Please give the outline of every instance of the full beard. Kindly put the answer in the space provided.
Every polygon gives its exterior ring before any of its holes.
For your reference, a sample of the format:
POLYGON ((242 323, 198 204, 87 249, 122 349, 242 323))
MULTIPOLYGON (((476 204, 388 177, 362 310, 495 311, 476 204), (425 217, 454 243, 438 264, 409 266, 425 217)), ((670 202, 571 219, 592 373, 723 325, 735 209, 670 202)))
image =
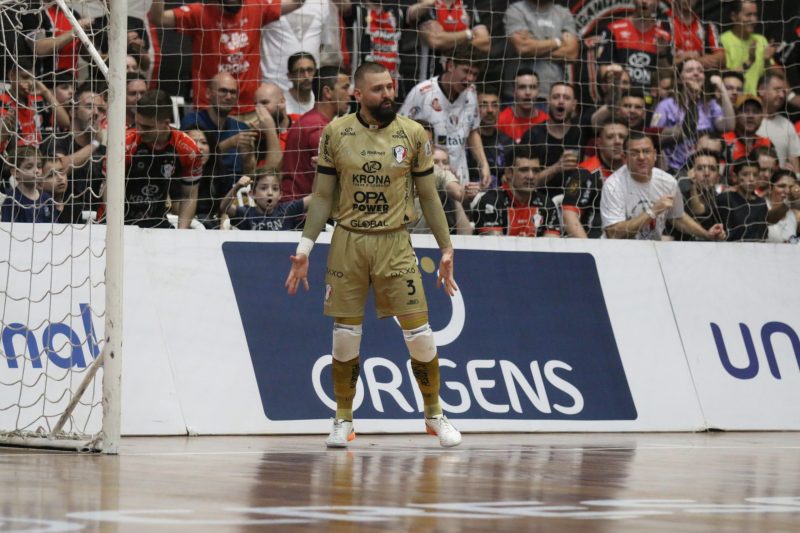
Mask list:
POLYGON ((372 107, 367 107, 367 109, 374 119, 378 121, 382 124, 387 124, 395 119, 397 112, 395 103, 391 101, 391 106, 384 107, 382 102, 380 105, 372 107))

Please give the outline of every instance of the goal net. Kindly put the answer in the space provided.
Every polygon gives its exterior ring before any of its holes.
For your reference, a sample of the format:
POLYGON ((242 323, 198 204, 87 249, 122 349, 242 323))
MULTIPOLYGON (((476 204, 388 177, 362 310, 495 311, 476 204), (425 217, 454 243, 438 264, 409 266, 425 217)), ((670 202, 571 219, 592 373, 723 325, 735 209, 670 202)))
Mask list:
POLYGON ((108 12, 102 15, 103 24, 87 25, 66 4, 7 0, 0 1, 0 21, 3 83, 0 87, 0 278, 0 444, 116 453, 120 434, 121 234, 117 207, 122 174, 119 164, 109 159, 121 153, 125 120, 112 121, 107 104, 124 111, 113 101, 123 94, 118 85, 125 77, 109 75, 108 60, 122 64, 124 54, 109 53, 110 45, 126 27, 117 28, 108 12), (59 39, 59 35, 72 32, 76 37, 65 46, 59 39), (85 87, 82 99, 75 99, 76 81, 85 87))

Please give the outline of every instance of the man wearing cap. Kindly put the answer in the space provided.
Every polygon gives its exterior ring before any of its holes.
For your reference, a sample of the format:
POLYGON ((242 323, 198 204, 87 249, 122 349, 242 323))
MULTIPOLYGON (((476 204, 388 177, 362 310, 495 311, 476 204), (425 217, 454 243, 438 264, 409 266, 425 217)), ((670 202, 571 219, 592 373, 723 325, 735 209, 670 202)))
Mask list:
POLYGON ((729 163, 744 157, 757 147, 762 146, 771 146, 770 140, 756 134, 763 120, 763 103, 759 97, 751 94, 743 94, 738 97, 735 105, 736 119, 734 131, 730 131, 722 134, 726 145, 726 158, 729 163))

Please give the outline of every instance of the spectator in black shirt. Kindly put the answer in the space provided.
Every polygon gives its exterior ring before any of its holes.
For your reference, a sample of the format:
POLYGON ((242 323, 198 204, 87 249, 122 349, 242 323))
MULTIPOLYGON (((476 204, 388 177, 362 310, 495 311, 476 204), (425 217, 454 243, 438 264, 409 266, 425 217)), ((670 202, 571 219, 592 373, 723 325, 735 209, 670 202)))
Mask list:
MULTIPOLYGON (((689 170, 687 175, 682 177, 678 181, 679 189, 684 199, 685 209, 703 228, 708 229, 722 221, 719 209, 716 200, 716 189, 720 182, 720 154, 706 150, 698 150, 691 157, 687 166, 689 170)), ((687 241, 697 240, 692 235, 681 232, 673 228, 671 234, 676 240, 687 241)))
POLYGON ((562 194, 565 180, 577 169, 581 156, 581 150, 584 143, 582 128, 573 122, 576 112, 577 102, 574 87, 564 82, 559 82, 552 85, 549 93, 548 110, 549 118, 545 123, 534 126, 523 136, 520 144, 529 146, 540 155, 542 164, 545 168, 537 176, 537 186, 545 186, 546 193, 551 196, 562 194))
MULTIPOLYGON (((505 151, 513 144, 513 140, 497 129, 497 123, 500 110, 499 101, 499 91, 496 86, 486 85, 479 88, 478 93, 478 101, 480 121, 479 133, 482 141, 485 155, 490 168, 491 180, 489 188, 497 187, 505 166, 505 151)), ((468 153, 468 161, 470 180, 465 187, 466 199, 469 203, 480 190, 480 179, 479 164, 470 151, 468 153)))
POLYGON ((728 241, 755 241, 760 242, 766 239, 768 229, 767 224, 768 207, 764 198, 757 196, 755 192, 759 170, 758 163, 748 158, 743 158, 734 162, 732 181, 736 188, 719 194, 717 198, 721 219, 726 228, 728 241))

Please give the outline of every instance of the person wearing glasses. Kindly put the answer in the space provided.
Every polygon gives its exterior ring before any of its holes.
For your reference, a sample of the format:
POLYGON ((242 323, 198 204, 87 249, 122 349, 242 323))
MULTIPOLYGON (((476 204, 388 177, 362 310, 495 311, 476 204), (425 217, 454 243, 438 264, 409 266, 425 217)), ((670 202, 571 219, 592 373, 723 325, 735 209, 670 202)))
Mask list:
POLYGON ((316 62, 311 54, 306 52, 298 52, 289 57, 288 64, 288 74, 291 86, 288 90, 284 89, 284 94, 286 101, 286 111, 290 114, 302 115, 312 110, 315 104, 315 95, 312 89, 313 81, 317 70, 316 62))

